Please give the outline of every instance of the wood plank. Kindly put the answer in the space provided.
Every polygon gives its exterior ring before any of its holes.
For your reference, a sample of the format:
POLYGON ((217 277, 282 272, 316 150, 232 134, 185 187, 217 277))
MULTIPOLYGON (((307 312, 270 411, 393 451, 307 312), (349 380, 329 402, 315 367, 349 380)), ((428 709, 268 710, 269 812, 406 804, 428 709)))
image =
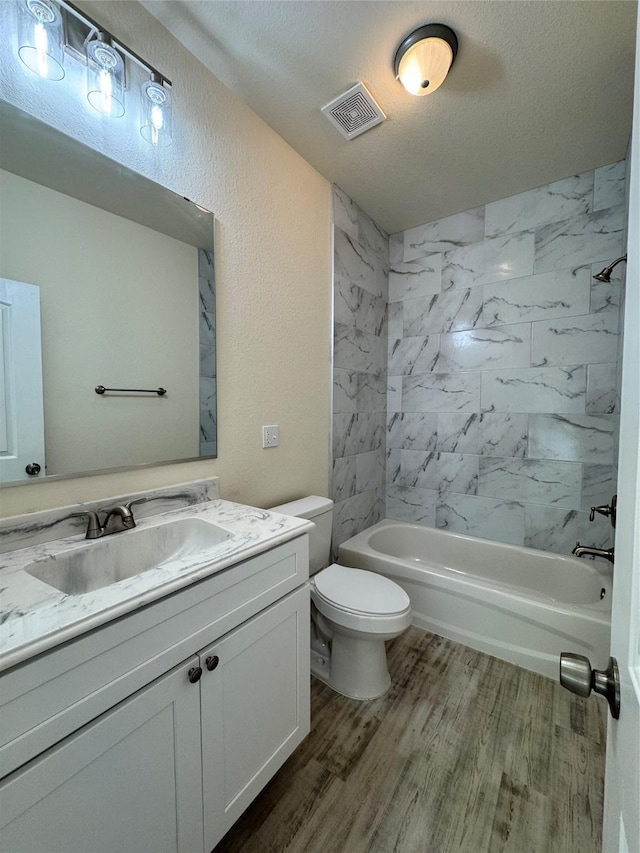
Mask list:
POLYGON ((501 853, 600 853, 604 765, 604 713, 597 698, 586 702, 562 689, 559 683, 412 627, 388 647, 392 686, 385 696, 367 703, 344 698, 313 679, 312 686, 312 733, 216 849, 215 853, 501 853))
POLYGON ((554 721, 567 730, 594 740, 602 744, 606 744, 606 739, 608 720, 608 707, 605 700, 596 696, 584 698, 573 695, 570 702, 565 699, 566 691, 561 690, 554 693, 554 721))
POLYGON ((554 700, 557 690, 557 685, 549 679, 534 673, 527 672, 519 681, 516 695, 514 701, 509 744, 510 748, 506 769, 511 778, 539 792, 546 791, 550 783, 550 776, 554 771, 551 765, 551 748, 554 735, 554 700))
POLYGON ((513 780, 508 775, 503 774, 500 787, 500 793, 495 811, 491 835, 487 849, 494 853, 549 853, 553 853, 557 841, 550 837, 548 831, 550 820, 550 804, 547 798, 523 783, 513 780))
POLYGON ((316 810, 338 798, 343 784, 315 760, 300 762, 295 754, 286 763, 216 847, 216 853, 229 853, 241 850, 247 853, 277 853, 286 849, 293 840, 295 844, 302 829, 312 818, 316 810))
POLYGON ((604 762, 604 746, 556 725, 552 758, 554 773, 550 786, 549 794, 552 804, 550 831, 565 839, 566 849, 573 851, 599 851, 601 847, 603 796, 603 773, 600 769, 604 762))

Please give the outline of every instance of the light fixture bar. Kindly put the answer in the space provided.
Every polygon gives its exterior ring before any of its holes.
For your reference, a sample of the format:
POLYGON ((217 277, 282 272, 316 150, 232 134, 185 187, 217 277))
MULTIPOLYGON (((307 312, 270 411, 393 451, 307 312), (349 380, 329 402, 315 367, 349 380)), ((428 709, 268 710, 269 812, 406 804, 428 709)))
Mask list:
POLYGON ((54 0, 58 5, 63 8, 71 15, 85 25, 89 30, 88 37, 92 37, 97 33, 103 33, 109 37, 111 45, 130 60, 145 71, 150 75, 154 75, 161 80, 163 86, 171 88, 172 84, 168 78, 121 41, 104 29, 104 27, 95 21, 83 12, 75 5, 67 0, 54 0))
MULTIPOLYGON (((68 0, 14 0, 17 16, 18 56, 25 66, 42 78, 60 81, 65 75, 65 56, 78 62, 86 68, 86 96, 91 107, 104 116, 118 119, 126 114, 127 71, 132 72, 134 66, 142 71, 147 80, 139 86, 139 127, 142 138, 153 146, 162 147, 171 144, 173 134, 172 83, 166 76, 68 0)), ((130 85, 140 76, 137 70, 131 77, 130 85)))

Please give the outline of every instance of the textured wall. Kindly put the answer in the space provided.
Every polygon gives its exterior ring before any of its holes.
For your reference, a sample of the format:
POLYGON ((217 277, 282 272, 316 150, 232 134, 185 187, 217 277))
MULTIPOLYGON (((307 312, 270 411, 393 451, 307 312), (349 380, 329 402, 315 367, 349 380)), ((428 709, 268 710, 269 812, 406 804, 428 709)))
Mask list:
POLYGON ((388 260, 388 237, 371 219, 335 186, 333 197, 334 243, 334 326, 332 498, 335 502, 333 544, 334 549, 342 542, 384 517, 388 260))
POLYGON ((617 430, 616 373, 621 267, 613 284, 596 283, 591 276, 623 251, 625 161, 399 233, 390 239, 387 471, 387 516, 502 541, 565 553, 580 539, 584 544, 611 545, 609 522, 599 517, 590 525, 587 510, 594 503, 608 502, 614 491, 614 447, 617 430))
MULTIPOLYGON (((0 3, 0 29, 8 45, 0 56, 0 96, 117 160, 212 210, 216 217, 218 459, 73 480, 44 482, 7 489, 0 493, 0 513, 7 515, 219 474, 223 497, 265 506, 307 493, 327 494, 330 417, 330 184, 182 47, 159 23, 136 2, 81 2, 82 8, 165 73, 174 83, 174 143, 167 149, 157 152, 140 138, 134 114, 115 121, 105 120, 87 106, 83 90, 84 73, 70 71, 62 82, 41 81, 17 60, 13 3, 0 3), (280 448, 264 451, 261 446, 261 424, 280 424, 280 448)), ((135 105, 136 95, 129 92, 130 103, 135 105)))

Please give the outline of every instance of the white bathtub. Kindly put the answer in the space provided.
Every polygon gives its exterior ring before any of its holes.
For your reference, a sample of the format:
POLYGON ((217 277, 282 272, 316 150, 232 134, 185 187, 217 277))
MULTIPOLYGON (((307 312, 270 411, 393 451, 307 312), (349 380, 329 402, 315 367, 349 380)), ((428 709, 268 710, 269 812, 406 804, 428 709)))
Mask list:
POLYGON ((606 563, 553 554, 386 519, 340 545, 338 561, 342 564, 377 572, 397 582, 408 594, 412 603, 414 625, 555 679, 558 675, 560 652, 568 651, 587 655, 595 668, 605 668, 609 656, 612 571, 606 563))

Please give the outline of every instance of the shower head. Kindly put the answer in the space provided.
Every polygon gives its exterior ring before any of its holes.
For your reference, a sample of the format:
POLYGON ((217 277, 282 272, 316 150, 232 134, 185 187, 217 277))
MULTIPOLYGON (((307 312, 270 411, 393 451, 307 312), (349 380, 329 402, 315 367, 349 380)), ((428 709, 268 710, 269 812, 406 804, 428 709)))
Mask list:
POLYGON ((592 277, 595 279, 602 282, 609 283, 611 279, 611 274, 615 266, 622 262, 627 260, 627 255, 625 254, 613 262, 608 266, 592 277))

